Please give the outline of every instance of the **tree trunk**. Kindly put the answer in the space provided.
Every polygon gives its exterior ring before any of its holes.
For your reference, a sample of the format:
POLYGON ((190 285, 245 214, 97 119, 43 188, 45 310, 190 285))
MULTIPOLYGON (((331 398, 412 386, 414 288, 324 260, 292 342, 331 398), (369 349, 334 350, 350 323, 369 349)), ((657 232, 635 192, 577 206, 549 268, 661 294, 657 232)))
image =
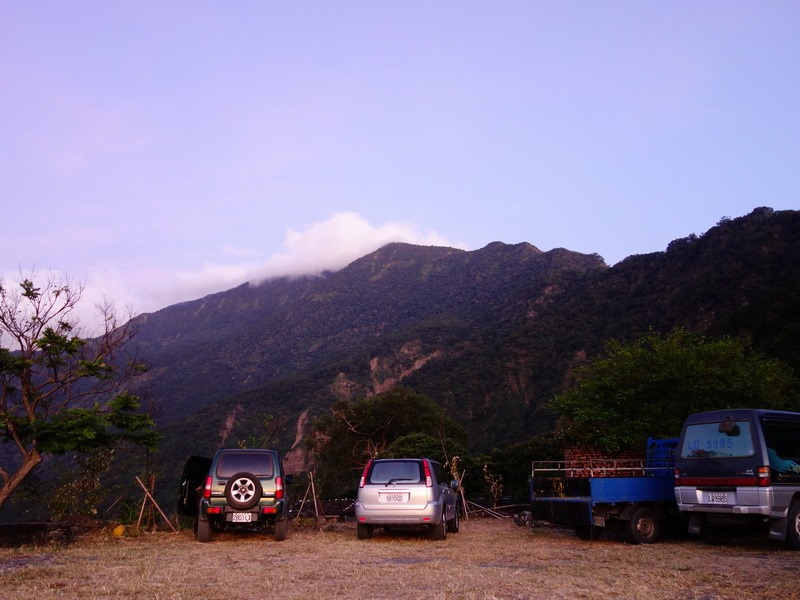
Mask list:
POLYGON ((4 480, 2 489, 0 489, 0 509, 5 502, 14 491, 37 465, 42 462, 42 456, 35 447, 31 451, 24 454, 24 460, 22 464, 11 476, 4 480))

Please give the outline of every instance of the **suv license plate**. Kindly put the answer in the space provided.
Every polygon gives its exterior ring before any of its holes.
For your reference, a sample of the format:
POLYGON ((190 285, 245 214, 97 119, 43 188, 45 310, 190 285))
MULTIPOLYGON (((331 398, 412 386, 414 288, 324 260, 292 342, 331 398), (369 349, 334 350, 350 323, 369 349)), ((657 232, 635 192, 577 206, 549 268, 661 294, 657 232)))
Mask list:
POLYGON ((728 494, 721 492, 709 492, 708 495, 707 500, 709 504, 728 504, 728 494))
POLYGON ((397 503, 406 501, 406 493, 388 493, 381 495, 381 499, 386 503, 397 503))
POLYGON ((247 523, 251 522, 251 513, 232 513, 232 522, 237 523, 247 523))

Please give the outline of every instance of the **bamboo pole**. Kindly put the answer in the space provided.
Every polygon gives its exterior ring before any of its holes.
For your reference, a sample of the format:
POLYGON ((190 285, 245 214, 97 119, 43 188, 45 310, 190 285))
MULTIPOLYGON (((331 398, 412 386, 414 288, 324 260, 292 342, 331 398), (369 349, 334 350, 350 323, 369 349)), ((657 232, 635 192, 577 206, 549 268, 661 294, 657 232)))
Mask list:
POLYGON ((152 502, 153 506, 158 510, 162 517, 172 530, 172 531, 177 533, 177 529, 173 526, 171 522, 160 507, 149 491, 139 478, 135 476, 136 480, 145 492, 147 498, 152 502))

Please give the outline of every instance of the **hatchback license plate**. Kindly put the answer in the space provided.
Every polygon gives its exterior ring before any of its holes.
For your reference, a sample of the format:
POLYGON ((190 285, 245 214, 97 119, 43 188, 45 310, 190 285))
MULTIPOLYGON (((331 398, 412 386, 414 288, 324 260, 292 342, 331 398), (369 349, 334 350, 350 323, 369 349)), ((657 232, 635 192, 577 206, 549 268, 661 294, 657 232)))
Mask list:
POLYGON ((709 492, 707 499, 709 504, 728 504, 728 494, 723 492, 709 492))
POLYGON ((251 513, 232 513, 232 522, 237 523, 247 523, 251 522, 251 513))

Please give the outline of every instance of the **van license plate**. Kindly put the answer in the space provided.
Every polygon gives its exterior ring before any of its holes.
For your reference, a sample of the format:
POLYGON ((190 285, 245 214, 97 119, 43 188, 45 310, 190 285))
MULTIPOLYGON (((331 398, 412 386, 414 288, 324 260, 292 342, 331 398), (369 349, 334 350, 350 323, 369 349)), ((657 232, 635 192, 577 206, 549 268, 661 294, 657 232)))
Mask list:
POLYGON ((708 495, 707 500, 709 504, 728 504, 728 494, 719 492, 709 492, 708 495))
POLYGON ((247 523, 251 522, 251 513, 232 513, 232 522, 237 523, 241 523, 245 522, 247 523))

